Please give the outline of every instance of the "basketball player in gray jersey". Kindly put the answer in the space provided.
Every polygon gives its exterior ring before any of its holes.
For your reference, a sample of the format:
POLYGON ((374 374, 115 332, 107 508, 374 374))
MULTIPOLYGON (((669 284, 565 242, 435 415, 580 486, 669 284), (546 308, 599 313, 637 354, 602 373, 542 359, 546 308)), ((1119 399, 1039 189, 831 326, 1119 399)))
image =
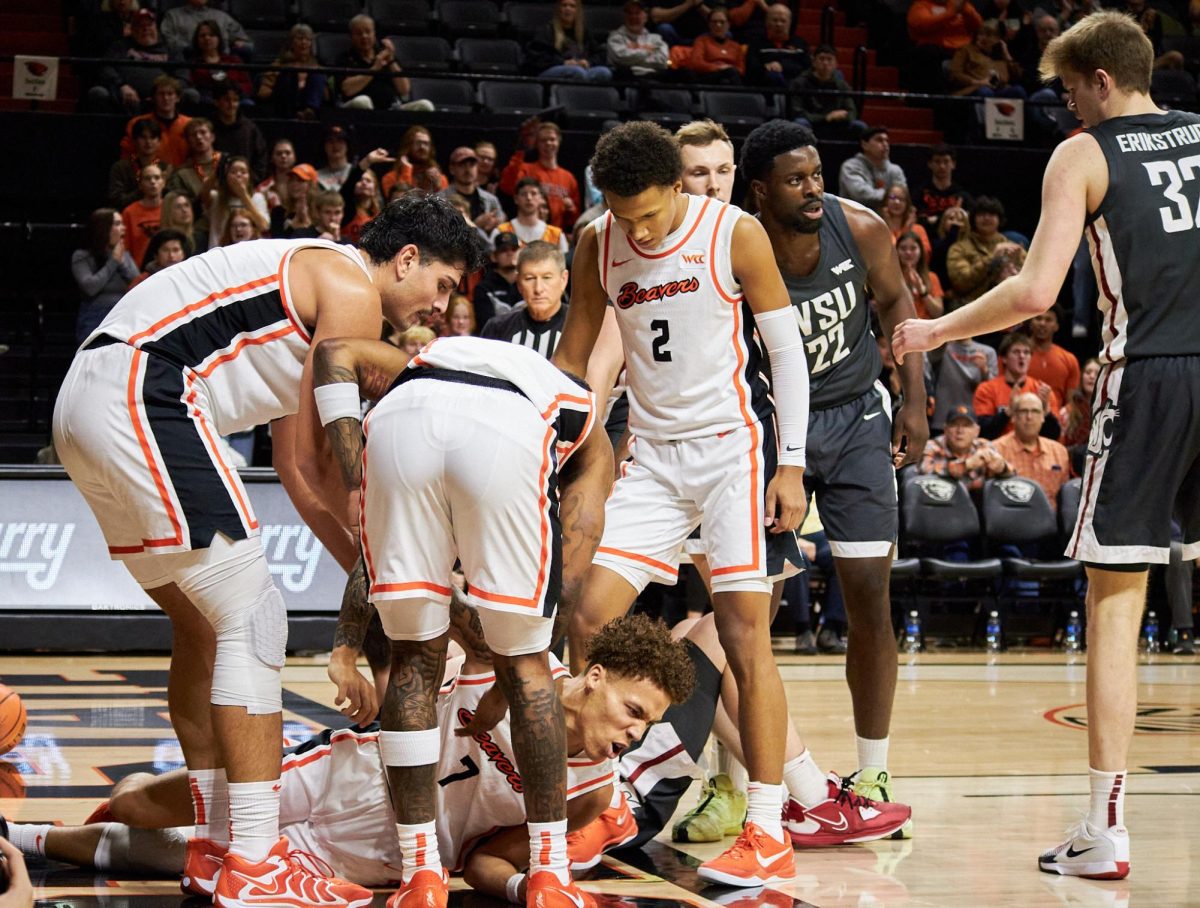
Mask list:
POLYGON ((848 621, 847 678, 852 696, 859 757, 858 794, 877 800, 892 801, 887 768, 889 730, 897 673, 896 646, 889 599, 889 580, 898 521, 895 468, 919 460, 928 436, 922 360, 914 356, 901 367, 904 398, 893 426, 890 396, 878 380, 882 365, 870 324, 866 285, 870 283, 882 326, 888 332, 915 312, 887 226, 877 215, 857 203, 825 193, 820 159, 812 131, 797 124, 776 119, 753 130, 743 146, 741 164, 793 304, 806 347, 812 402, 809 421, 809 466, 804 478, 808 494, 815 494, 845 597, 848 621))
POLYGON ((1051 873, 1117 880, 1129 874, 1129 837, 1123 819, 1125 770, 1137 707, 1137 641, 1149 563, 1168 562, 1173 510, 1183 530, 1183 558, 1200 557, 1200 336, 1197 301, 1200 297, 1200 115, 1160 110, 1148 94, 1154 49, 1135 21, 1114 11, 1089 15, 1047 46, 1039 66, 1043 79, 1061 78, 1085 131, 1058 145, 1045 170, 1040 221, 1022 272, 958 311, 937 320, 901 323, 892 340, 896 356, 933 348, 949 340, 997 331, 1049 309, 1068 270, 1081 232, 1087 237, 1100 290, 1098 302, 1103 322, 1102 372, 1097 381, 1079 514, 1067 554, 1085 562, 1088 578, 1087 611, 1088 651, 1087 702, 1091 803, 1086 819, 1071 828, 1065 842, 1040 856, 1039 868, 1051 873))

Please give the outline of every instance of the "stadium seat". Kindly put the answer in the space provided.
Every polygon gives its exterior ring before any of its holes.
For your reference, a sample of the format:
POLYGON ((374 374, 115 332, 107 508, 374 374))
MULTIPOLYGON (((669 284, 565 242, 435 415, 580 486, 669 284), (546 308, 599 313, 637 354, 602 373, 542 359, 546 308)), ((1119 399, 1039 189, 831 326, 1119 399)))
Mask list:
MULTIPOLYGON (((1076 583, 1082 574, 1082 563, 1071 559, 1006 556, 1001 559, 1006 581, 998 598, 1006 635, 1012 634, 1021 620, 1028 633, 1051 632, 1059 625, 1059 616, 1054 609, 1046 616, 1044 605, 1059 606, 1065 619, 1065 607, 1075 603, 1077 598, 1076 583), (1028 584, 1037 584, 1037 599, 1020 595, 1028 584), (1034 615, 1021 615, 1022 608, 1031 604, 1037 607, 1034 615), (1048 616, 1051 624, 1045 627, 1048 616)), ((983 526, 986 544, 993 552, 1002 546, 1058 548, 1059 523, 1042 487, 1030 478, 1015 476, 986 481, 983 491, 983 526)))
POLYGON ((551 105, 565 108, 567 118, 572 125, 598 125, 604 121, 619 119, 624 108, 624 104, 617 89, 612 87, 558 84, 551 87, 551 105))
POLYGON ((298 20, 311 26, 316 30, 347 33, 349 21, 352 17, 363 12, 362 0, 298 0, 298 20))
POLYGON ((352 42, 350 36, 344 32, 335 32, 333 33, 324 33, 316 35, 316 51, 318 58, 324 65, 331 66, 335 64, 338 59, 352 48, 352 42))
POLYGON ((544 25, 551 20, 554 14, 554 5, 549 3, 509 2, 504 5, 504 16, 508 24, 509 31, 518 41, 526 42, 539 32, 544 25))
POLYGON ((624 21, 624 14, 621 5, 606 6, 598 5, 588 5, 585 15, 585 23, 587 35, 590 41, 602 43, 606 41, 609 33, 623 25, 624 21))
POLYGON ((1150 94, 1156 104, 1169 108, 1193 109, 1197 99, 1197 85, 1194 77, 1185 70, 1154 69, 1151 77, 1150 94))
POLYGON ((415 77, 411 79, 411 95, 413 99, 431 101, 437 110, 455 113, 470 113, 474 111, 475 92, 469 80, 461 79, 425 78, 415 77))
POLYGON ((516 41, 493 38, 460 38, 455 45, 455 52, 460 64, 461 69, 467 72, 488 73, 503 75, 519 75, 522 63, 522 54, 520 45, 516 41))
POLYGON ((288 33, 284 31, 247 29, 247 34, 254 46, 253 57, 253 62, 264 63, 270 63, 277 59, 288 43, 289 39, 288 33))
POLYGON ((1058 498, 1058 522, 1060 539, 1064 546, 1068 543, 1073 533, 1080 505, 1082 488, 1082 479, 1077 477, 1068 481, 1060 488, 1058 498))
POLYGON ((450 45, 444 38, 433 36, 394 35, 389 37, 395 48, 397 61, 405 71, 445 71, 453 68, 452 51, 450 45))
POLYGON ((484 37, 497 35, 500 24, 500 13, 498 7, 490 0, 442 0, 437 7, 437 13, 442 33, 450 38, 467 37, 484 37))
POLYGON ((481 80, 479 87, 479 98, 482 107, 489 112, 524 117, 532 116, 545 107, 541 85, 533 82, 511 82, 491 80, 481 80))
POLYGON ((695 119, 695 102, 689 90, 681 88, 672 89, 664 88, 639 90, 637 109, 639 118, 655 122, 669 129, 675 129, 695 119))
POLYGON ((430 31, 432 16, 430 4, 425 0, 368 0, 365 10, 376 20, 377 34, 425 35, 430 31))
POLYGON ((768 116, 767 103, 762 95, 753 93, 713 91, 702 91, 700 95, 702 108, 705 116, 723 125, 732 131, 747 132, 762 123, 768 116))
POLYGON ((230 0, 228 9, 231 15, 246 29, 285 29, 288 23, 288 0, 230 0))

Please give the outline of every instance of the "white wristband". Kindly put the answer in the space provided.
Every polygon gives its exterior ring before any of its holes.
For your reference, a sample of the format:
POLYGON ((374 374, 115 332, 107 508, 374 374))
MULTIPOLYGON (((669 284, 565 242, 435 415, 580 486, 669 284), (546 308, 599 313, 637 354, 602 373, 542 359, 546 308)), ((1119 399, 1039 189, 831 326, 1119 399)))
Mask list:
POLYGON ((358 386, 352 382, 338 382, 331 384, 315 387, 314 392, 319 418, 322 426, 326 426, 337 419, 346 418, 361 420, 362 413, 358 386))

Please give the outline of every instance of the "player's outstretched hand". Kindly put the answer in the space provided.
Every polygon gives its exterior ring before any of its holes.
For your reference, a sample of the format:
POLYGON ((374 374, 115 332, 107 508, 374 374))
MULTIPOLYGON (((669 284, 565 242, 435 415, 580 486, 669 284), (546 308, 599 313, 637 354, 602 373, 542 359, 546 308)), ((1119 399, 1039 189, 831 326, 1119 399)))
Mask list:
POLYGON ((338 689, 334 702, 336 707, 354 723, 361 726, 373 721, 379 710, 379 704, 375 687, 358 669, 352 649, 344 647, 334 651, 327 670, 328 676, 338 689), (348 652, 351 656, 339 655, 342 649, 348 652))
POLYGON ((892 337, 892 350, 895 361, 901 364, 905 355, 911 352, 918 353, 933 349, 940 345, 936 339, 935 326, 938 320, 913 318, 903 321, 896 328, 892 337))
POLYGON ((0 908, 32 908, 34 903, 33 890, 22 853, 6 839, 0 838, 0 855, 3 859, 0 863, 0 886, 8 886, 0 892, 0 908))
POLYGON ((776 534, 795 531, 802 523, 806 509, 806 496, 803 483, 803 468, 796 466, 780 466, 768 485, 766 493, 766 525, 771 533, 776 534))
POLYGON ((508 710, 508 704, 499 685, 493 685, 481 698, 475 714, 468 724, 455 730, 456 737, 468 737, 487 732, 494 728, 503 718, 508 710))

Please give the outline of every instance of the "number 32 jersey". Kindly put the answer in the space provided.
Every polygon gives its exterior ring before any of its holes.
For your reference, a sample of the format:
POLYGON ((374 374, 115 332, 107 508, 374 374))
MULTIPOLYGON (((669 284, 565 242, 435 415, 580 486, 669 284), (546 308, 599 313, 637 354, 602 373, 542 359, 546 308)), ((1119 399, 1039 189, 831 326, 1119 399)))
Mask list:
POLYGON ((657 248, 649 251, 633 245, 608 212, 596 221, 600 281, 614 307, 625 353, 630 430, 636 437, 664 441, 709 437, 759 422, 773 413, 763 369, 765 354, 756 335, 753 315, 732 270, 731 247, 733 228, 744 211, 714 199, 685 195, 689 207, 682 222, 657 248))
POLYGON ((1100 293, 1098 303, 1103 321, 1101 362, 1117 363, 1129 357, 1200 355, 1200 115, 1180 111, 1113 118, 1085 131, 1098 141, 1107 161, 1109 180, 1107 193, 1085 228, 1100 293))

